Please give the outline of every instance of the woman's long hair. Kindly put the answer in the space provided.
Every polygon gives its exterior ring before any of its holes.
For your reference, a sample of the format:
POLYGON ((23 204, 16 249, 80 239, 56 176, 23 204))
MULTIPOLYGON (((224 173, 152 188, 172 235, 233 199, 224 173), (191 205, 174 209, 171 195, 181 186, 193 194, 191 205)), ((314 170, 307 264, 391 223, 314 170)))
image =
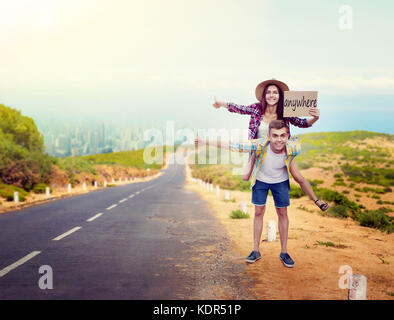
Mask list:
POLYGON ((267 107, 266 97, 265 99, 267 89, 269 86, 274 85, 278 90, 279 94, 279 98, 276 111, 278 120, 283 120, 283 107, 284 95, 282 90, 275 84, 267 84, 264 88, 262 95, 261 104, 262 102, 262 114, 263 116, 265 112, 267 107))

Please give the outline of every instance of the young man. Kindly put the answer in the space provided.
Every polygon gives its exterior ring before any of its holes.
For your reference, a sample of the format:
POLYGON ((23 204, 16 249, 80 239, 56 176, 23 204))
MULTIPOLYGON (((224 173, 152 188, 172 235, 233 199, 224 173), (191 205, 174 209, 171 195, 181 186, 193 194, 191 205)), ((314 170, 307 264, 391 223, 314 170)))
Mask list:
MULTIPOLYGON (((328 209, 328 204, 318 199, 314 193, 310 184, 300 173, 295 158, 300 151, 300 146, 296 138, 289 139, 289 134, 285 122, 281 120, 270 121, 268 135, 266 138, 256 139, 240 143, 228 143, 219 141, 214 143, 207 143, 215 146, 241 152, 256 152, 256 159, 251 178, 252 198, 252 202, 255 206, 254 227, 254 249, 245 260, 250 263, 255 262, 261 258, 259 248, 263 225, 263 219, 268 191, 271 190, 273 196, 278 217, 278 227, 280 235, 281 247, 280 259, 286 267, 294 267, 294 262, 287 252, 287 247, 289 220, 287 214, 287 207, 290 205, 289 196, 290 185, 289 180, 289 172, 307 195, 324 211, 328 209)), ((206 144, 206 142, 197 138, 196 145, 201 144, 206 144)))

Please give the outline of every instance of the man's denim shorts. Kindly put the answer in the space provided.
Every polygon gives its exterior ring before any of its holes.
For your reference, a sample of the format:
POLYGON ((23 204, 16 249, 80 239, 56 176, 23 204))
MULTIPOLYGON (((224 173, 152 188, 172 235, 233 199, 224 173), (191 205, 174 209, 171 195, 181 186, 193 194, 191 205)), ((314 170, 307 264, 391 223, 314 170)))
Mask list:
POLYGON ((278 183, 271 184, 262 182, 263 181, 256 180, 256 182, 252 189, 252 203, 257 206, 265 206, 268 193, 270 189, 274 199, 275 207, 279 208, 288 207, 290 204, 289 195, 290 185, 288 180, 278 183))

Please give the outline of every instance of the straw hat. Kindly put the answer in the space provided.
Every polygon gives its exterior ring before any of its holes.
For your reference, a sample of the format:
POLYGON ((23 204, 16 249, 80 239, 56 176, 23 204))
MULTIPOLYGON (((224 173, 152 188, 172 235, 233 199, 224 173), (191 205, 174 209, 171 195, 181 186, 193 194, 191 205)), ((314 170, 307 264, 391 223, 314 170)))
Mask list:
POLYGON ((262 82, 257 86, 255 91, 256 97, 261 103, 262 99, 262 96, 264 89, 267 84, 274 84, 278 86, 282 91, 288 91, 290 90, 288 86, 285 83, 275 79, 269 79, 271 80, 266 80, 262 82))

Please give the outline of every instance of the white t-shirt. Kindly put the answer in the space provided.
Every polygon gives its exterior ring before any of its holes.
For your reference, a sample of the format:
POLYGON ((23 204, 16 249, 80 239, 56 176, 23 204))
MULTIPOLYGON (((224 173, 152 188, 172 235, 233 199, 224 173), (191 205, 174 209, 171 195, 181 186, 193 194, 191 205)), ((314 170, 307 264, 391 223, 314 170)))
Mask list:
POLYGON ((263 121, 262 120, 258 129, 257 138, 263 138, 267 137, 268 134, 269 124, 263 121))
POLYGON ((261 168, 260 169, 257 174, 256 179, 263 182, 272 184, 281 182, 285 181, 289 179, 289 175, 286 167, 285 160, 286 156, 285 152, 278 154, 273 152, 269 144, 267 148, 267 153, 261 168))

